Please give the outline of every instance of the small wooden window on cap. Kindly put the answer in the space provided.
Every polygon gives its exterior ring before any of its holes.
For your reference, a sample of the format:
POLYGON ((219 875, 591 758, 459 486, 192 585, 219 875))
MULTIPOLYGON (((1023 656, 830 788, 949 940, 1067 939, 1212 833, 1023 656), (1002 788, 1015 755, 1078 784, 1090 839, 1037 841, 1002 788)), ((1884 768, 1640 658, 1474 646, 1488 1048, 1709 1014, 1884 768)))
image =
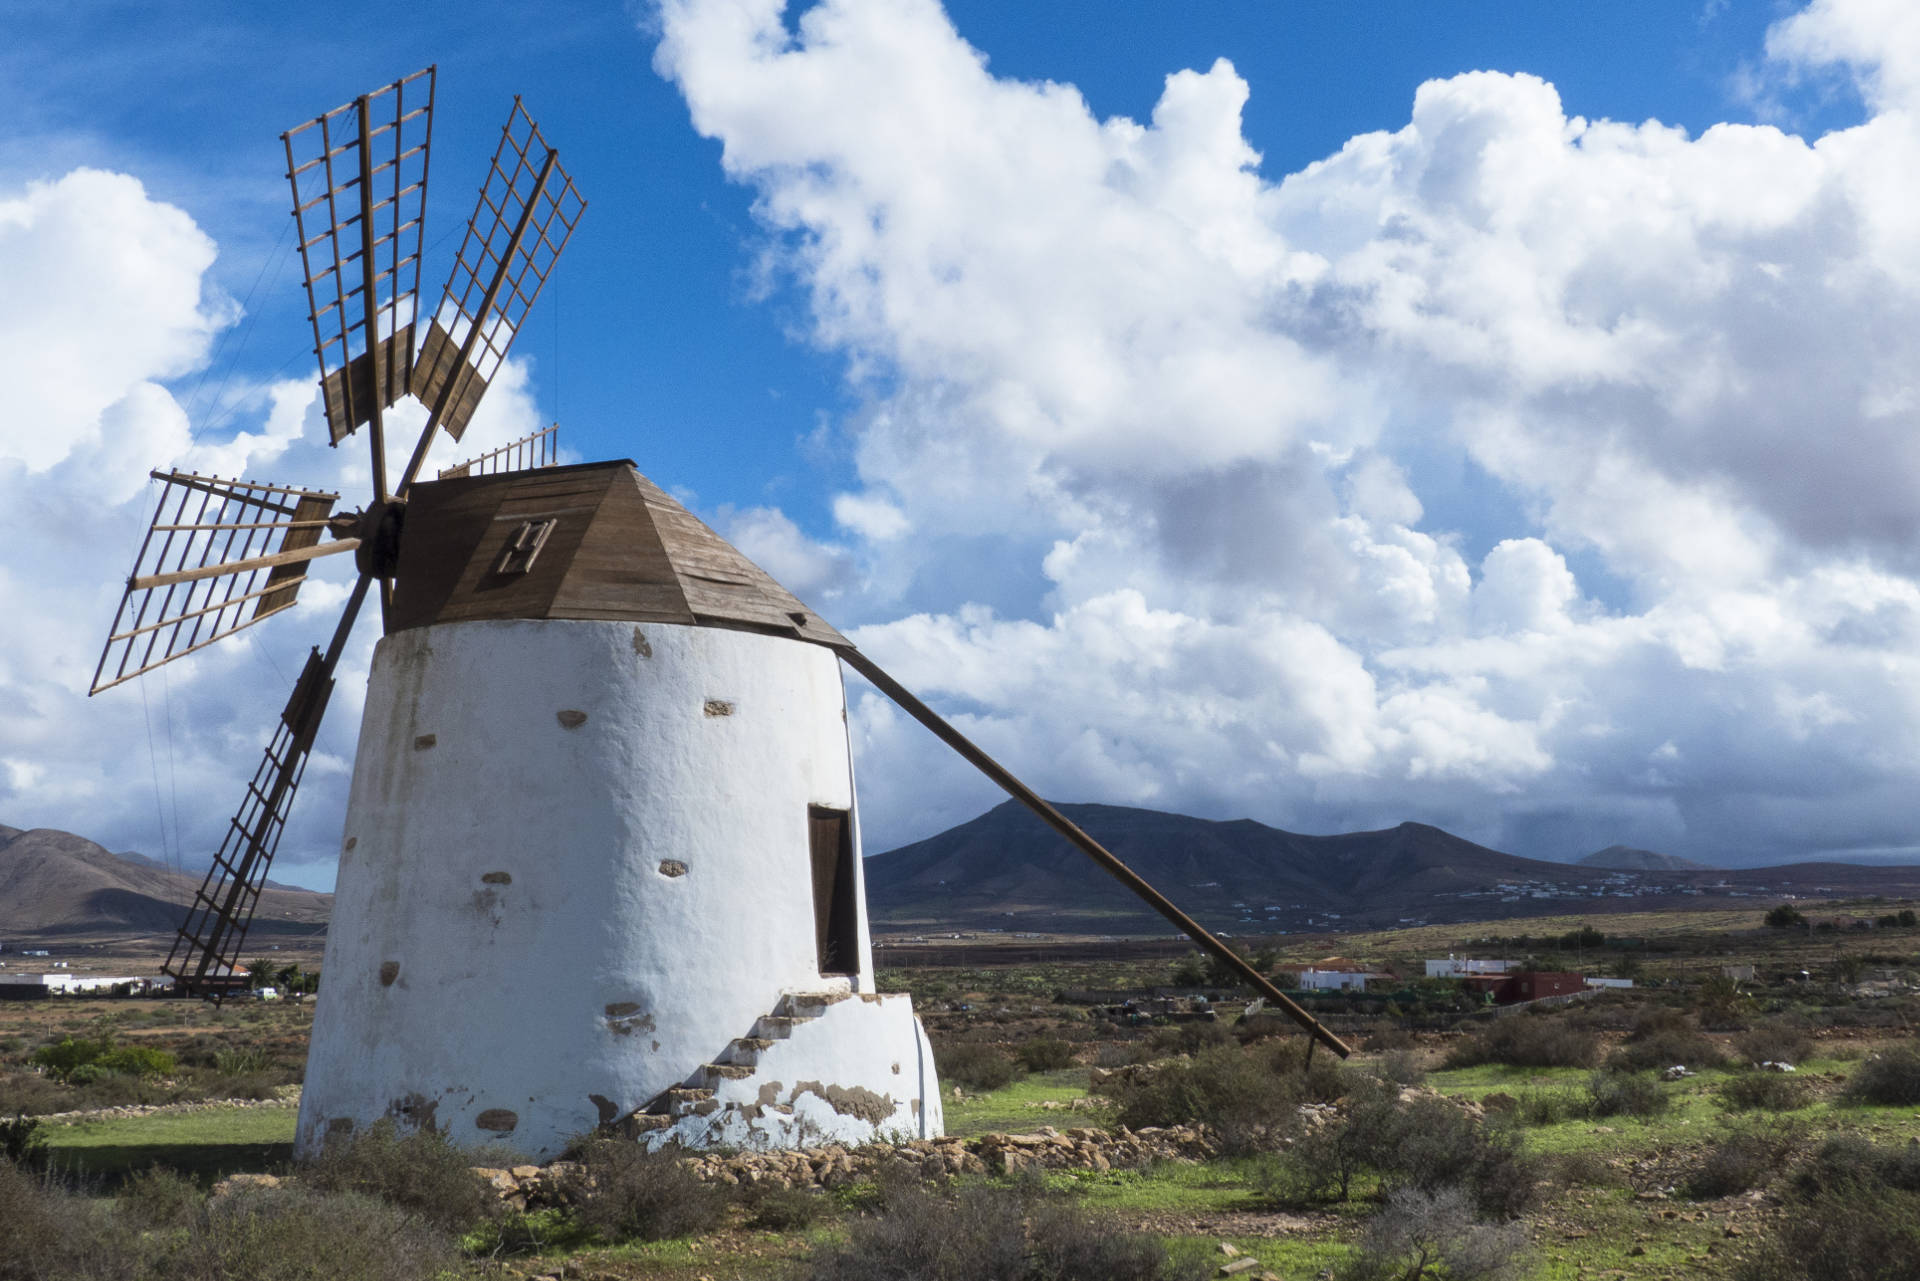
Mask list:
POLYGON ((557 517, 524 521, 509 539, 503 551, 496 573, 503 575, 525 574, 530 571, 539 553, 557 524, 557 517))

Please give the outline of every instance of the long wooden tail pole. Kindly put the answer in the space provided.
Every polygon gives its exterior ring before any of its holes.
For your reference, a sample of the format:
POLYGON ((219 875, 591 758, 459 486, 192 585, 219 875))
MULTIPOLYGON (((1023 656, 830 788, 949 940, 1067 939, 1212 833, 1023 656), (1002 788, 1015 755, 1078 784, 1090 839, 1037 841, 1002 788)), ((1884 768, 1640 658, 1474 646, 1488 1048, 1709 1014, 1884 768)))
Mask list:
POLYGON ((1214 957, 1234 971, 1271 1004, 1300 1024, 1314 1039, 1345 1059, 1352 1052, 1349 1046, 1286 995, 1252 965, 1173 904, 1133 870, 988 755, 855 648, 849 646, 836 651, 846 663, 1009 794, 1089 856, 1214 957))

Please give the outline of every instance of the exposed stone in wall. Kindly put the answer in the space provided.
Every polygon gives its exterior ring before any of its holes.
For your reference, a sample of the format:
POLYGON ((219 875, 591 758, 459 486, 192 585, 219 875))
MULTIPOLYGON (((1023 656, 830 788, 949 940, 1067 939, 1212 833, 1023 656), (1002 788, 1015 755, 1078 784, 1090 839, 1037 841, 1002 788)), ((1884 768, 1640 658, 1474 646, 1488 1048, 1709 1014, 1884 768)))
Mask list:
MULTIPOLYGON (((1030 1134, 992 1134, 968 1139, 946 1138, 854 1146, 832 1144, 817 1148, 762 1151, 689 1153, 684 1159, 702 1180, 731 1186, 769 1185, 832 1188, 879 1177, 894 1168, 925 1178, 1014 1173, 1031 1168, 1051 1170, 1136 1168, 1162 1161, 1196 1162, 1214 1156, 1219 1148, 1203 1126, 1180 1126, 1139 1130, 1076 1128, 1061 1132, 1047 1126, 1030 1134)), ((558 1190, 574 1167, 561 1160, 550 1165, 475 1169, 503 1199, 521 1207, 559 1204, 558 1190)))

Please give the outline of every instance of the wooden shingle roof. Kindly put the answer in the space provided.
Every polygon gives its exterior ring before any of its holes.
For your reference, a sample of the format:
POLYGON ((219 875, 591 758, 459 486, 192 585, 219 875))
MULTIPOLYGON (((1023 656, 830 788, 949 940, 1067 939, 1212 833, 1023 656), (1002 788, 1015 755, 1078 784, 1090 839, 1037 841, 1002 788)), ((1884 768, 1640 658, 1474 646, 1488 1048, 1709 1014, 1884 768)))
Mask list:
POLYGON ((767 574, 639 472, 629 460, 420 482, 409 490, 388 631, 442 623, 491 619, 585 619, 711 626, 784 635, 841 649, 850 643, 767 574), (518 569, 514 549, 542 537, 529 567, 518 569))

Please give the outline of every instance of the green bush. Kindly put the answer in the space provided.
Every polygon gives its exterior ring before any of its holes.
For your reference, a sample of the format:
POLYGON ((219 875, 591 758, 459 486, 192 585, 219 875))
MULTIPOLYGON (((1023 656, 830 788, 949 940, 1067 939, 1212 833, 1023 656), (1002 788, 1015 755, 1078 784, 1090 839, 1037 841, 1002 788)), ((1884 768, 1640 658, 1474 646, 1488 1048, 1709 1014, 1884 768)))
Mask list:
POLYGON ((493 1259, 543 1254, 572 1249, 589 1243, 592 1234, 564 1209, 550 1207, 528 1211, 507 1209, 478 1225, 461 1238, 462 1249, 470 1256, 493 1259))
POLYGON ((936 1064, 940 1079, 977 1091, 992 1091, 1006 1086, 1020 1075, 1020 1069, 1014 1060, 998 1047, 980 1042, 956 1042, 935 1046, 936 1064))
POLYGON ((76 1069, 93 1063, 112 1048, 110 1040, 67 1037, 58 1042, 42 1046, 31 1055, 31 1061, 57 1080, 66 1081, 76 1069))
POLYGON ((32 1061, 58 1080, 78 1085, 91 1083, 113 1075, 152 1077, 170 1075, 178 1069, 174 1056, 164 1051, 142 1046, 114 1046, 108 1038, 92 1039, 67 1037, 56 1043, 41 1047, 32 1056, 32 1061))
POLYGON ((729 1199, 721 1190, 700 1180, 676 1151, 653 1151, 631 1140, 603 1137, 589 1140, 576 1151, 577 1168, 562 1180, 561 1194, 581 1223, 605 1241, 658 1240, 694 1235, 718 1227, 725 1215, 729 1199))
POLYGON ((1664 1112, 1670 1104, 1668 1095, 1650 1074, 1609 1070, 1594 1073, 1587 1082, 1587 1112, 1594 1117, 1628 1116, 1647 1117, 1664 1112))
POLYGON ((39 1168, 45 1154, 45 1137, 41 1122, 36 1118, 18 1114, 12 1121, 0 1121, 0 1158, 16 1166, 28 1169, 39 1168))
POLYGON ((1526 1125, 1539 1127, 1554 1125, 1584 1115, 1586 1111, 1585 1101, 1564 1090, 1526 1090, 1519 1095, 1513 1110, 1517 1120, 1526 1125))
POLYGON ((363 1132, 328 1139, 319 1155, 299 1169, 301 1180, 313 1188, 336 1193, 351 1193, 373 1198, 410 1212, 445 1232, 458 1233, 473 1227, 494 1211, 497 1203, 490 1189, 469 1167, 481 1163, 473 1154, 454 1147, 443 1135, 431 1128, 405 1133, 385 1118, 363 1132))
POLYGON ((1848 1081, 1843 1094, 1844 1100, 1852 1104, 1908 1107, 1920 1104, 1920 1051, 1909 1045, 1884 1051, 1862 1062, 1848 1081))
POLYGON ((744 1200, 748 1213, 748 1226, 776 1232, 796 1232, 812 1226, 829 1208, 828 1199, 821 1193, 807 1189, 777 1185, 759 1185, 746 1194, 744 1200))
POLYGON ((1068 1042, 1055 1038, 1038 1037, 1024 1043, 1016 1053, 1016 1058, 1027 1071, 1036 1073, 1058 1070, 1072 1066, 1074 1062, 1074 1047, 1068 1042))
POLYGON ((244 1076, 264 1072, 270 1067, 270 1058, 263 1048, 251 1046, 238 1048, 223 1048, 215 1051, 212 1066, 222 1076, 244 1076))
POLYGON ((1444 1065, 1449 1068, 1477 1066, 1488 1063, 1537 1068, 1594 1066, 1600 1045, 1594 1033, 1570 1023, 1564 1016, 1526 1014, 1501 1017, 1449 1049, 1444 1065))

